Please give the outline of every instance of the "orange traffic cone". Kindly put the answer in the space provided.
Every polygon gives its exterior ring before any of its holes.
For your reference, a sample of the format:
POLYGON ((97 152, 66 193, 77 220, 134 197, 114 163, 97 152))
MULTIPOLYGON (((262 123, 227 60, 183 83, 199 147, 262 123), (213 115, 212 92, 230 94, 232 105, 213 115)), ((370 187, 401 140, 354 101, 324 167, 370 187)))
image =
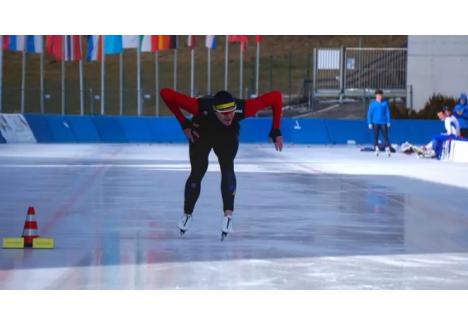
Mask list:
POLYGON ((37 222, 34 217, 35 213, 34 207, 30 207, 29 206, 22 236, 24 239, 24 243, 25 247, 31 247, 33 243, 33 239, 35 238, 39 238, 38 226, 37 222))

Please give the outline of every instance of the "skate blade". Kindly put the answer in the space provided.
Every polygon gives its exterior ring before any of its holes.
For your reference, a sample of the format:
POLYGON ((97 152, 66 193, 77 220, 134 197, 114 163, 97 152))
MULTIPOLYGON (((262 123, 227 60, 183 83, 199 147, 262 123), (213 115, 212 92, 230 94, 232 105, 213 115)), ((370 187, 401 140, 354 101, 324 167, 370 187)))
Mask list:
POLYGON ((186 230, 179 229, 180 233, 180 235, 181 237, 185 235, 186 231, 186 230))
POLYGON ((227 237, 228 233, 224 232, 222 232, 221 237, 221 241, 225 241, 223 240, 227 237))

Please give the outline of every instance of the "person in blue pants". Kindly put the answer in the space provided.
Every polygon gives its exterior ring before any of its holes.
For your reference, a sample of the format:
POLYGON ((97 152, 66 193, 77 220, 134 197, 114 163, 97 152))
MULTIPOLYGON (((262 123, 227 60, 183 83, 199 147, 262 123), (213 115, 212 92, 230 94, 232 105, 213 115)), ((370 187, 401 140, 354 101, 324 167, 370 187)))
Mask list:
POLYGON ((388 155, 390 155, 390 146, 388 136, 388 128, 390 128, 390 112, 389 107, 387 101, 383 97, 383 91, 378 88, 375 92, 375 99, 369 105, 368 109, 367 118, 369 129, 373 130, 374 139, 373 144, 377 156, 379 152, 378 139, 380 134, 378 133, 382 133, 384 142, 385 149, 388 155))

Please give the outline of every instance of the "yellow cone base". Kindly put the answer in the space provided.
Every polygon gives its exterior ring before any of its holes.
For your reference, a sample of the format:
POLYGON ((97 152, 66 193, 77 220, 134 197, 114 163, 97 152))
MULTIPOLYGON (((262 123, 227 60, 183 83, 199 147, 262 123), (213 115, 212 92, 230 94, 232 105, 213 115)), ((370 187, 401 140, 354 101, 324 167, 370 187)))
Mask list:
POLYGON ((33 240, 33 246, 32 244, 33 249, 53 249, 54 247, 54 239, 50 238, 36 238, 34 239, 33 240))
POLYGON ((22 238, 4 238, 3 241, 3 248, 6 249, 20 249, 24 248, 24 239, 22 238))

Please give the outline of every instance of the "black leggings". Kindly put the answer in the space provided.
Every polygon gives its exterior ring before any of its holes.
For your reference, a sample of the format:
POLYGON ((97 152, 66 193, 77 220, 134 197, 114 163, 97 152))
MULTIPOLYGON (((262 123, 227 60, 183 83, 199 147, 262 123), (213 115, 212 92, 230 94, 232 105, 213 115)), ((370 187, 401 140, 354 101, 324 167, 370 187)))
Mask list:
POLYGON ((217 156, 221 171, 222 176, 221 183, 221 190, 223 201, 223 210, 234 210, 234 200, 236 189, 236 178, 234 170, 234 159, 237 153, 239 143, 237 137, 231 137, 219 139, 212 142, 203 136, 194 143, 190 143, 189 147, 189 151, 191 167, 191 173, 186 182, 185 187, 184 212, 187 214, 192 214, 200 193, 201 187, 201 182, 208 168, 208 160, 209 154, 212 148, 217 156))
POLYGON ((378 146, 379 131, 381 130, 383 135, 384 141, 384 146, 387 147, 391 145, 389 145, 388 134, 388 129, 387 125, 383 124, 373 124, 374 142, 374 148, 378 146))

